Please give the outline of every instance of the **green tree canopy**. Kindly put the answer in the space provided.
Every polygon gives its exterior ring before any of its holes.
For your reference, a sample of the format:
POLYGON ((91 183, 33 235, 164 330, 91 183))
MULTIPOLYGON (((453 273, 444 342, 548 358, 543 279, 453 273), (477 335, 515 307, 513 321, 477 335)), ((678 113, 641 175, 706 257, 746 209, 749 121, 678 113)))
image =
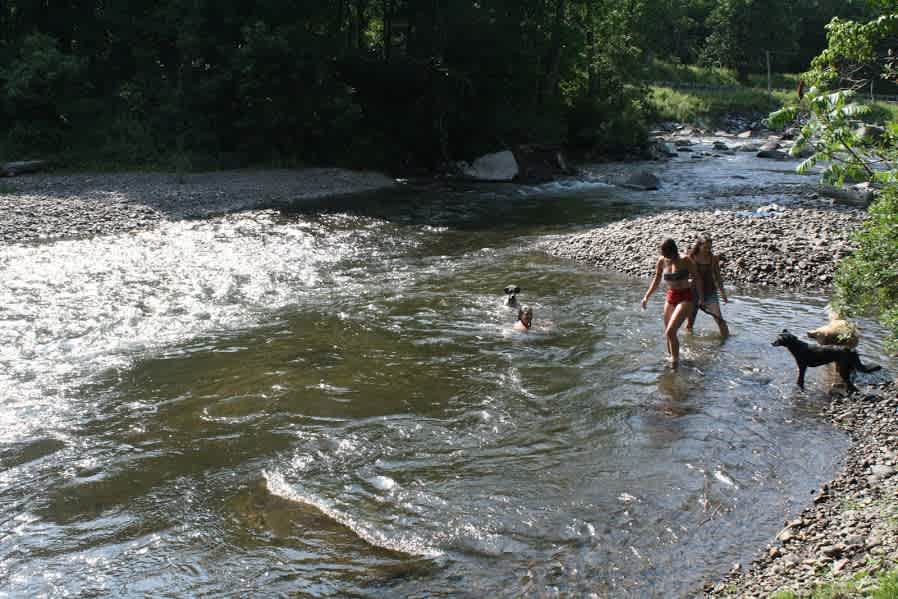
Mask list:
POLYGON ((894 49, 898 40, 898 2, 891 0, 875 2, 882 13, 866 21, 834 18, 827 27, 828 46, 812 62, 806 77, 812 87, 801 106, 785 108, 770 116, 773 125, 789 123, 801 112, 806 112, 807 120, 793 149, 793 154, 810 147, 812 155, 799 166, 799 172, 807 172, 818 163, 825 165, 821 176, 828 182, 840 184, 847 180, 866 180, 877 184, 881 190, 878 198, 870 208, 869 217, 857 238, 858 250, 840 263, 836 277, 835 307, 845 315, 864 314, 878 317, 890 333, 889 346, 898 351, 898 123, 891 122, 882 130, 864 125, 863 120, 870 108, 859 101, 856 91, 878 83, 892 85, 896 82, 894 49))

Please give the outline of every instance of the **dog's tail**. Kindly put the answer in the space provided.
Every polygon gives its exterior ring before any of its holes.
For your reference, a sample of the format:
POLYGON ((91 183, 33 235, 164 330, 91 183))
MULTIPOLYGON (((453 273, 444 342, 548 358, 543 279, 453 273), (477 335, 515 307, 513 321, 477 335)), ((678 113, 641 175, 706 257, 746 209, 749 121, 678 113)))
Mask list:
POLYGON ((880 365, 865 365, 861 362, 860 358, 857 353, 854 353, 855 369, 860 372, 865 373, 870 373, 875 372, 882 369, 880 365))

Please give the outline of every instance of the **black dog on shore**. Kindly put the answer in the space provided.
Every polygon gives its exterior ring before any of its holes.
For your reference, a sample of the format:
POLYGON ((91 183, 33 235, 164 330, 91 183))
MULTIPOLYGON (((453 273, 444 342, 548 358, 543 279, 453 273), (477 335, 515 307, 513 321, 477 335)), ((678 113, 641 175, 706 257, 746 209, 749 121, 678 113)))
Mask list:
POLYGON ((509 307, 518 308, 519 304, 517 298, 517 294, 521 292, 520 287, 515 285, 509 285, 504 288, 506 296, 505 305, 509 307))
POLYGON ((802 341, 788 331, 785 328, 771 344, 775 346, 782 346, 789 350, 796 362, 799 371, 797 383, 800 388, 804 389, 805 369, 835 362, 838 373, 846 385, 849 392, 853 392, 857 390, 851 380, 851 375, 855 370, 865 373, 870 373, 881 369, 879 365, 867 366, 862 364, 856 351, 846 347, 814 347, 802 341))

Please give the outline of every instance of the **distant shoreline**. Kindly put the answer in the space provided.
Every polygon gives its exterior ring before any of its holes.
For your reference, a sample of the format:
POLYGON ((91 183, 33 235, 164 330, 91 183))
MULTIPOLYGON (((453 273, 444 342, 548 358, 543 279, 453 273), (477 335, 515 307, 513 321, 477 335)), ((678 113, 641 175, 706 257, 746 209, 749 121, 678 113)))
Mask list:
POLYGON ((308 168, 293 170, 244 170, 186 174, 160 173, 89 173, 24 175, 4 180, 6 190, 0 196, 0 243, 40 242, 87 237, 143 229, 167 220, 208 217, 238 211, 286 204, 295 201, 373 191, 398 185, 395 180, 381 173, 333 168, 308 168))

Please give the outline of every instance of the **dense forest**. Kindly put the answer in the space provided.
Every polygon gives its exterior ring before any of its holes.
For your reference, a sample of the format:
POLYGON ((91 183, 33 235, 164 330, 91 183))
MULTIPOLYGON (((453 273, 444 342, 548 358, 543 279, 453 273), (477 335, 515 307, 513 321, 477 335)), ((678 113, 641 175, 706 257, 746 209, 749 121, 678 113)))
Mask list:
POLYGON ((102 165, 164 165, 182 168, 212 168, 262 164, 328 163, 391 169, 429 168, 511 144, 541 142, 612 154, 638 149, 652 115, 647 104, 644 67, 653 60, 729 67, 744 75, 766 71, 768 58, 779 72, 801 72, 826 45, 825 26, 835 15, 862 20, 876 13, 870 1, 860 0, 321 0, 314 1, 142 0, 119 2, 84 0, 9 0, 0 5, 0 83, 2 89, 0 154, 8 159, 52 154, 102 165))

